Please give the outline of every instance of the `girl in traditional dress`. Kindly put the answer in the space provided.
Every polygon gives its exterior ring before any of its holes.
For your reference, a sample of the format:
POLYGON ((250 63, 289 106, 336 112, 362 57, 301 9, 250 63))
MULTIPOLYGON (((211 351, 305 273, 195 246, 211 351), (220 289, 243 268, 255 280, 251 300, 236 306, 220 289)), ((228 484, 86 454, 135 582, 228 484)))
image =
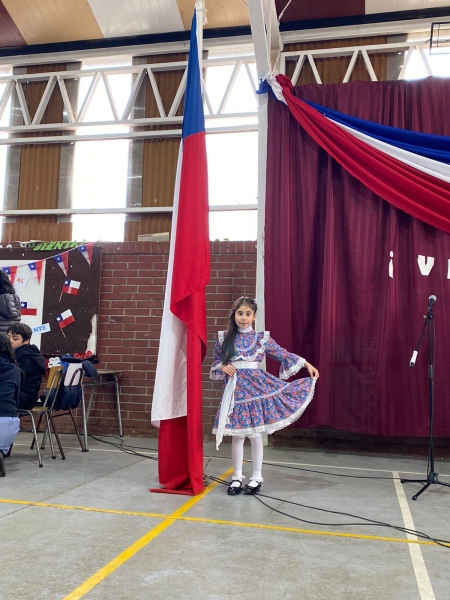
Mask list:
POLYGON ((261 472, 263 459, 263 446, 262 433, 272 433, 289 425, 300 417, 313 397, 315 383, 319 375, 318 370, 304 359, 281 348, 270 336, 269 332, 257 332, 253 329, 257 308, 255 300, 247 297, 241 297, 234 304, 231 311, 228 331, 220 331, 215 347, 210 376, 213 380, 223 379, 222 401, 215 418, 213 432, 216 436, 217 450, 225 434, 232 436, 232 461, 234 472, 227 493, 231 495, 237 495, 243 490, 249 494, 255 494, 260 490, 263 479, 261 472), (242 469, 245 437, 250 437, 253 466, 253 474, 244 489, 242 469), (275 377, 259 368, 266 355, 281 363, 279 377, 275 377), (289 383, 283 382, 304 367, 308 370, 310 377, 289 383))

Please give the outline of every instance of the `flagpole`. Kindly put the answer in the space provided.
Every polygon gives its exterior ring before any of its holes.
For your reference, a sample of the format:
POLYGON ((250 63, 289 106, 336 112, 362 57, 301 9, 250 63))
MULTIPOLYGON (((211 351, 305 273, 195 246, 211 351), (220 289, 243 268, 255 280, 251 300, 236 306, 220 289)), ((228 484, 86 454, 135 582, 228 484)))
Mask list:
POLYGON ((206 13, 205 0, 197 0, 195 4, 197 29, 197 38, 199 61, 202 76, 203 50, 203 25, 207 23, 206 13))

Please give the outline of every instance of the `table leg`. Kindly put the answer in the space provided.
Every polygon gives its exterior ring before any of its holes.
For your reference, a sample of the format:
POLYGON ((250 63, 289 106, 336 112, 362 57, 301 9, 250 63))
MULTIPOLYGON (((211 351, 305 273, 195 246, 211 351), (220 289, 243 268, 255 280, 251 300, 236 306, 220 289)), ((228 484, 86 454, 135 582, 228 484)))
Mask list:
POLYGON ((84 389, 82 385, 81 403, 82 405, 82 417, 83 431, 84 443, 84 447, 83 451, 88 453, 89 449, 88 444, 87 423, 86 409, 85 402, 84 389))
POLYGON ((114 377, 116 396, 117 408, 118 416, 119 436, 123 437, 122 423, 121 414, 120 400, 119 385, 117 377, 114 374, 113 379, 114 377))

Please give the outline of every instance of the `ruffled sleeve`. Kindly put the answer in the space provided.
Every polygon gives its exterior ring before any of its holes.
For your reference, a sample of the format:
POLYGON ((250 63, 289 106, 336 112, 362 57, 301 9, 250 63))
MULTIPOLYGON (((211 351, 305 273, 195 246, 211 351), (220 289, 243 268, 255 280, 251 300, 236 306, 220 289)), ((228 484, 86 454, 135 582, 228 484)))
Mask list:
POLYGON ((222 365, 222 345, 224 337, 225 332, 219 331, 219 336, 214 348, 213 362, 211 366, 210 373, 210 379, 215 380, 221 380, 225 379, 226 375, 219 369, 222 365))
POLYGON ((270 337, 265 345, 266 355, 280 363, 279 378, 285 380, 295 374, 303 368, 306 362, 305 359, 284 349, 280 346, 270 337))

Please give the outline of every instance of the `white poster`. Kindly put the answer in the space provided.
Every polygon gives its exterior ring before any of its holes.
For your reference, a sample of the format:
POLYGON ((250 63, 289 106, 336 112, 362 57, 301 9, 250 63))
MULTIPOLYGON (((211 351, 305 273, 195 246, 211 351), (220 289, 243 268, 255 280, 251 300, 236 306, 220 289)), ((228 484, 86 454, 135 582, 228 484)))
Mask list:
MULTIPOLYGON (((17 294, 20 298, 22 306, 22 313, 21 322, 29 325, 32 329, 43 324, 43 313, 46 261, 44 260, 42 264, 42 270, 39 284, 26 263, 22 260, 0 260, 0 268, 17 266, 16 278, 22 276, 22 281, 26 281, 25 287, 18 285, 14 282, 13 283, 17 294)), ((40 348, 42 334, 33 333, 31 342, 40 348)))

